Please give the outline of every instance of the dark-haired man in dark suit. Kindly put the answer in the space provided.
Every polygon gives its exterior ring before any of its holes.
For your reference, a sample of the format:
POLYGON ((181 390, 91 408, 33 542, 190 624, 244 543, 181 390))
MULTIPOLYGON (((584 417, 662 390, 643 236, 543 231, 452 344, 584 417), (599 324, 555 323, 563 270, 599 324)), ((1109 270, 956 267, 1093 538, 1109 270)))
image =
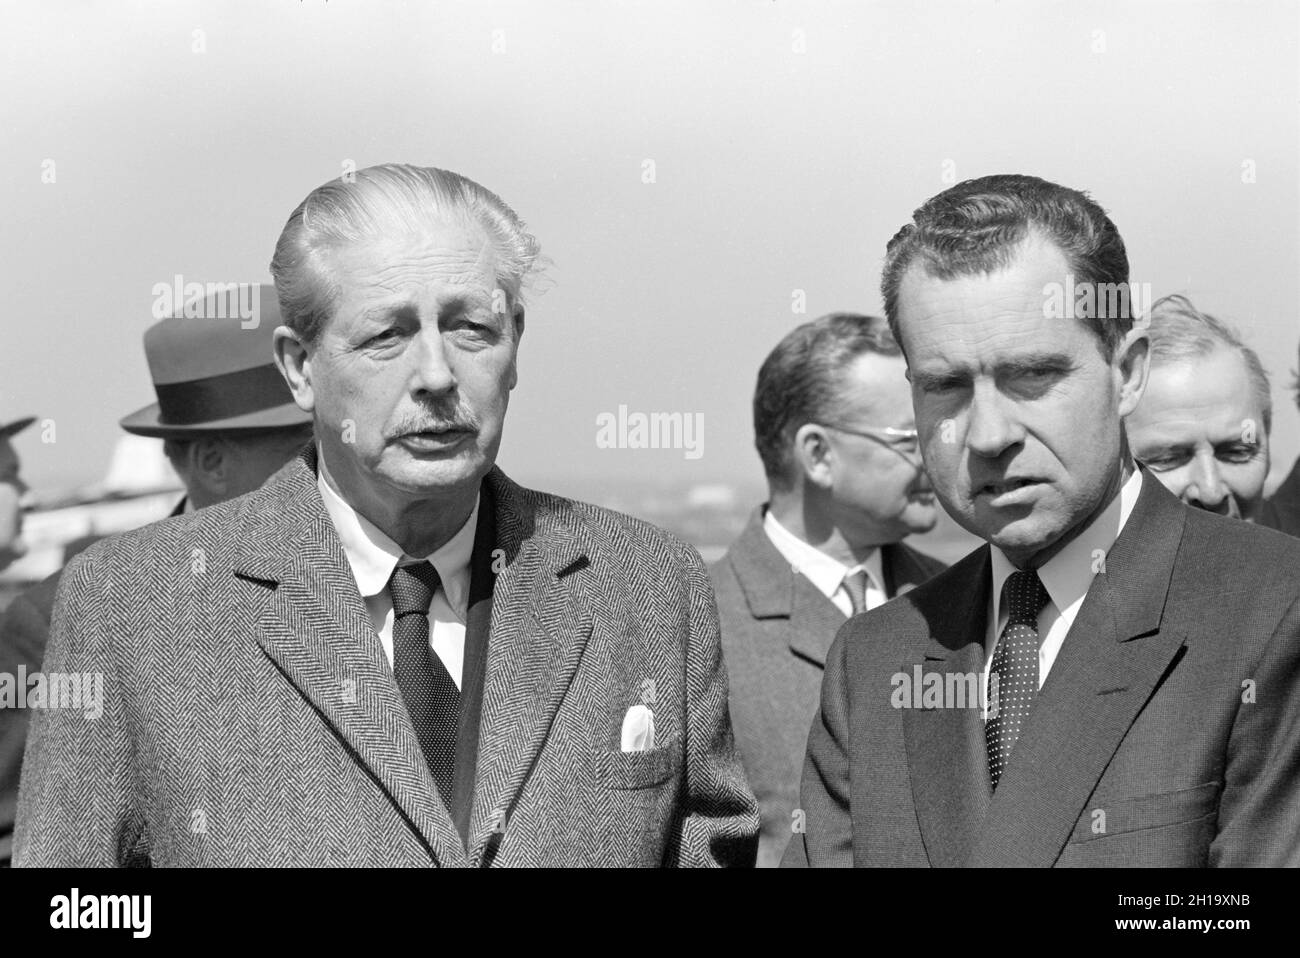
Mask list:
POLYGON ((819 712, 811 730, 801 792, 808 830, 789 845, 783 864, 794 866, 1183 866, 1300 865, 1300 541, 1183 504, 1133 461, 1121 421, 1141 399, 1148 369, 1147 332, 1132 322, 1124 241, 1104 211, 1086 195, 1029 176, 993 176, 960 184, 928 201, 889 244, 882 283, 888 318, 907 356, 917 425, 931 483, 947 512, 988 543, 914 591, 845 624, 829 653, 819 712))

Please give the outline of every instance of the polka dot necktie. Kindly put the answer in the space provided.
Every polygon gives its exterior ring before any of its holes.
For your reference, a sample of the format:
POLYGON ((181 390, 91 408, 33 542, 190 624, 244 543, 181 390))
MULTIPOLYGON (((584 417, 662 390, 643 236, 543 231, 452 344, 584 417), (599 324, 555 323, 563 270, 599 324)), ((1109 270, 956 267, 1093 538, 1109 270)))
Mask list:
POLYGON ((430 772, 445 803, 450 807, 455 771, 455 749, 458 730, 460 697, 459 689, 443 663, 430 646, 428 614, 433 595, 441 583, 436 569, 427 561, 396 567, 388 583, 393 605, 393 672, 414 727, 430 772))
POLYGON ((1050 597, 1035 570, 1017 570, 1008 577, 1003 589, 1003 605, 1008 611, 1007 623, 996 645, 989 674, 988 711, 985 734, 991 783, 996 787, 1031 708, 1039 686, 1039 637, 1037 619, 1050 597))

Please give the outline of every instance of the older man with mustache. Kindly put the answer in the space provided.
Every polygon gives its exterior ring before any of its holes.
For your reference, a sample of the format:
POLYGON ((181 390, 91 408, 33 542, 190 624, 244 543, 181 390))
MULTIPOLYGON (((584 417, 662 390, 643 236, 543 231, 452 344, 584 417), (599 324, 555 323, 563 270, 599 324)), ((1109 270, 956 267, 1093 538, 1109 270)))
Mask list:
POLYGON ((20 802, 15 858, 18 865, 712 866, 752 864, 757 834, 756 805, 733 749, 715 607, 704 565, 693 550, 660 529, 602 509, 519 487, 495 467, 524 328, 523 287, 539 254, 536 241, 503 200, 468 178, 439 169, 387 164, 323 185, 296 208, 280 236, 271 267, 285 322, 275 332, 274 357, 297 402, 314 419, 316 443, 256 493, 101 544, 68 567, 46 668, 104 672, 111 695, 97 723, 50 711, 33 723, 20 802))

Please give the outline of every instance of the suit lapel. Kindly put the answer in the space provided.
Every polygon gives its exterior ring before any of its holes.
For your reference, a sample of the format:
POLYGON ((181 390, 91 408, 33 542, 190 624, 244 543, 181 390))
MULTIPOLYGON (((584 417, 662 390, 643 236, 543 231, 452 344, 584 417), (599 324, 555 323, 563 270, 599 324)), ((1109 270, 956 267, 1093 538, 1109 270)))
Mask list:
POLYGON ((802 575, 787 573, 793 577, 792 599, 793 607, 787 629, 789 646, 793 652, 820 667, 825 668, 827 655, 838 631, 847 622, 847 617, 823 594, 802 575))
MULTIPOLYGON (((977 692, 976 701, 963 708, 904 708, 903 733, 917 817, 929 861, 935 868, 963 865, 977 842, 988 805, 989 781, 983 733, 983 719, 977 692)), ((901 670, 914 684, 917 677, 932 673, 980 676, 983 670, 987 604, 991 573, 987 546, 964 558, 952 571, 954 590, 945 596, 944 608, 928 614, 930 634, 913 658, 901 665, 901 670)))
POLYGON ((253 496, 244 532, 245 548, 234 571, 250 592, 250 604, 265 595, 255 638, 282 673, 347 744, 354 757, 382 787, 432 855, 442 865, 464 865, 465 854, 449 814, 440 801, 404 705, 337 536, 316 488, 316 451, 310 447, 253 496))
POLYGON ((1185 635, 1159 627, 1185 520, 1184 507, 1144 470, 1142 489, 1131 516, 1105 559, 1105 571, 1096 575, 1048 677, 1040 692, 989 807, 988 818, 970 864, 985 866, 1049 866, 1060 856, 1080 815, 1125 734, 1178 653, 1185 635))
POLYGON ((824 668, 828 651, 838 630, 846 621, 844 614, 804 576, 797 574, 771 541, 763 527, 763 507, 752 514, 746 527, 729 552, 728 557, 743 592, 752 617, 756 619, 787 619, 785 632, 790 649, 796 655, 824 668))
POLYGON ((492 596, 492 618, 484 683, 474 801, 470 821, 469 852, 471 865, 483 864, 494 834, 501 831, 544 743, 552 723, 577 668, 593 626, 591 611, 598 598, 587 594, 590 573, 587 543, 580 537, 578 523, 548 509, 537 509, 526 493, 495 470, 487 478, 495 501, 497 519, 496 554, 501 559, 492 596))

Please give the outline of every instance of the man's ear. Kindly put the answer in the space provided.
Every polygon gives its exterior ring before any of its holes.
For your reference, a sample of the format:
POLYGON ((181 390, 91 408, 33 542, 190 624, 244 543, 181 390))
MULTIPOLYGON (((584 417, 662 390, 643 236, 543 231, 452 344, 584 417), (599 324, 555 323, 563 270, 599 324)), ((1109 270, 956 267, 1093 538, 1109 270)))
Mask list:
POLYGON ((512 359, 508 389, 513 390, 517 384, 518 379, 517 362, 517 352, 525 327, 525 311, 523 305, 516 305, 512 317, 514 328, 515 346, 516 354, 512 359))
POLYGON ((215 435, 203 435, 191 442, 186 450, 189 482, 199 487, 198 494, 190 494, 194 500, 201 503, 223 501, 229 488, 231 467, 228 448, 221 438, 215 435))
POLYGON ((1127 416, 1136 409, 1144 392, 1148 378, 1150 358, 1150 339, 1145 325, 1140 326, 1135 324, 1117 348, 1114 367, 1119 383, 1120 394, 1118 411, 1121 417, 1127 416))
POLYGON ((830 487, 832 480, 832 471, 831 464, 834 454, 825 430, 822 426, 811 423, 799 427, 795 434, 793 444, 793 456, 796 468, 804 477, 807 482, 824 489, 830 487))
POLYGON ((311 379, 311 358, 310 351, 300 335, 287 326, 281 325, 273 332, 273 354, 276 365, 291 391, 295 402, 303 411, 310 412, 314 409, 314 391, 311 379))

